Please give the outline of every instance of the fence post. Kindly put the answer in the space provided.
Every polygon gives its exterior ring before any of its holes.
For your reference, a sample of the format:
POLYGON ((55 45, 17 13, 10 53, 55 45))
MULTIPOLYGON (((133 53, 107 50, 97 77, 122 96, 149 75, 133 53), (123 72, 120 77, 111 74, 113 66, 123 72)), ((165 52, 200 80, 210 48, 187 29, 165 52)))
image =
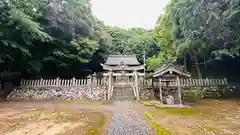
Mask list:
POLYGON ((40 86, 44 85, 41 83, 43 83, 43 79, 41 77, 40 82, 40 86))
POLYGON ((90 86, 92 82, 92 77, 89 75, 87 78, 87 85, 90 86))
POLYGON ((76 80, 74 76, 71 80, 71 85, 75 86, 75 80, 76 80))
POLYGON ((201 77, 200 82, 200 86, 204 86, 204 81, 201 77))
POLYGON ((225 84, 223 85, 227 85, 227 78, 224 78, 224 82, 225 84))
POLYGON ((209 79, 207 77, 205 81, 206 84, 204 84, 208 86, 209 84, 209 79))
POLYGON ((97 79, 96 76, 93 76, 91 77, 92 81, 92 85, 97 85, 98 81, 97 83, 97 79))
POLYGON ((209 85, 212 85, 212 78, 210 78, 209 81, 209 85))
POLYGON ((91 76, 92 82, 91 80, 91 85, 98 85, 98 82, 96 73, 95 73, 91 76))
POLYGON ((56 80, 56 86, 59 86, 59 77, 58 77, 54 80, 56 80))

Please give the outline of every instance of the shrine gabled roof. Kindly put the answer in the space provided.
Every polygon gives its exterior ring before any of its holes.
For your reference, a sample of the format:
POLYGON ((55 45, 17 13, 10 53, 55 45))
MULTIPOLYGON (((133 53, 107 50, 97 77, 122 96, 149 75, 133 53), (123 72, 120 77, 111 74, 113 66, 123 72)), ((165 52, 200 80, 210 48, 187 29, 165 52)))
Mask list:
POLYGON ((110 66, 103 64, 100 65, 102 66, 104 70, 119 71, 130 71, 139 70, 143 70, 145 66, 145 65, 131 66, 124 65, 124 64, 116 66, 110 66))
POLYGON ((119 64, 123 63, 129 66, 133 66, 140 65, 139 61, 137 59, 136 55, 109 55, 105 63, 105 65, 111 65, 109 66, 113 65, 111 66, 121 65, 119 64))
POLYGON ((172 73, 173 72, 177 73, 180 77, 181 76, 190 77, 191 75, 187 72, 185 72, 181 66, 175 65, 171 63, 166 64, 163 65, 159 68, 155 69, 154 73, 152 73, 153 78, 154 77, 163 76, 165 73, 170 72, 172 73))

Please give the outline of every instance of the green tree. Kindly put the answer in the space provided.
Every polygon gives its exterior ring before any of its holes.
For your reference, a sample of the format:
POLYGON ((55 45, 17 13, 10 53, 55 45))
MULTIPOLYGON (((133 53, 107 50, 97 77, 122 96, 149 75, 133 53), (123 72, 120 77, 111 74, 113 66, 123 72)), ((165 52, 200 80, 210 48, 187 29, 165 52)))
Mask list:
MULTIPOLYGON (((186 59, 190 60, 196 68, 197 73, 199 77, 203 77, 200 70, 200 65, 209 63, 225 55, 234 57, 239 54, 239 36, 239 24, 237 23, 239 20, 239 11, 240 1, 228 1, 189 0, 171 0, 167 6, 165 12, 166 19, 169 23, 158 21, 155 31, 155 41, 162 47, 161 51, 160 56, 156 57, 157 61, 161 61, 166 60, 165 54, 175 57, 170 57, 170 61, 172 60, 171 58, 178 58, 175 60, 183 59, 186 66, 186 59), (169 52, 165 50, 173 50, 169 52)), ((153 58, 148 61, 154 61, 154 58, 153 58)))
POLYGON ((163 64, 171 62, 176 60, 177 58, 176 49, 176 45, 172 44, 174 43, 172 35, 172 23, 170 22, 168 13, 164 12, 166 13, 161 14, 152 35, 155 42, 160 48, 161 52, 158 55, 148 59, 147 61, 149 68, 147 69, 152 70, 156 68, 159 67, 163 64))

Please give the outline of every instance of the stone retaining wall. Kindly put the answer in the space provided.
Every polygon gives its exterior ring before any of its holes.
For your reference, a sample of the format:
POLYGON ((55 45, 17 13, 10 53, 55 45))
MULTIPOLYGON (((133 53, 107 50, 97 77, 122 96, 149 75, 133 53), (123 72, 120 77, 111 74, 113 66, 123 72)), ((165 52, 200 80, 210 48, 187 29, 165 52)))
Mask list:
MULTIPOLYGON (((15 89, 15 90, 8 95, 7 99, 10 100, 79 100, 84 99, 99 100, 106 99, 106 94, 105 94, 107 90, 105 86, 100 87, 92 86, 91 88, 86 86, 74 86, 64 87, 60 86, 62 87, 23 87, 15 89)), ((183 100, 188 100, 188 98, 195 98, 212 97, 210 98, 217 97, 227 96, 231 97, 234 94, 236 90, 233 89, 228 87, 209 87, 205 88, 201 87, 190 87, 188 88, 182 88, 182 96, 183 100)), ((151 89, 143 87, 139 87, 140 100, 150 100, 152 97, 151 93, 151 89)), ((171 93, 171 92, 176 94, 177 93, 176 89, 170 89, 168 90, 163 90, 163 92, 166 91, 171 93)), ((154 94, 156 99, 159 99, 159 94, 157 89, 154 94)))
POLYGON ((140 90, 139 91, 140 100, 150 100, 152 98, 151 93, 151 89, 148 89, 144 87, 139 87, 140 90))
POLYGON ((80 86, 76 87, 70 86, 72 87, 24 87, 15 89, 15 90, 8 95, 7 99, 10 100, 79 100, 83 99, 100 100, 105 98, 106 87, 90 87, 92 88, 80 86))

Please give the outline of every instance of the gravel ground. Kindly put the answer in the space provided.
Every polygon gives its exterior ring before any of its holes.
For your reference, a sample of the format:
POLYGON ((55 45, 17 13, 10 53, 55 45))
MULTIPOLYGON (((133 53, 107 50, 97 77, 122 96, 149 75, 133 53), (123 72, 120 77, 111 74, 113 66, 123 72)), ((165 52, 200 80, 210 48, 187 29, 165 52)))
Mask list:
POLYGON ((131 105, 135 103, 124 101, 126 102, 121 102, 115 103, 115 106, 113 112, 112 122, 110 126, 108 131, 109 135, 148 135, 150 134, 148 129, 147 127, 147 123, 139 117, 137 112, 132 109, 131 105))

